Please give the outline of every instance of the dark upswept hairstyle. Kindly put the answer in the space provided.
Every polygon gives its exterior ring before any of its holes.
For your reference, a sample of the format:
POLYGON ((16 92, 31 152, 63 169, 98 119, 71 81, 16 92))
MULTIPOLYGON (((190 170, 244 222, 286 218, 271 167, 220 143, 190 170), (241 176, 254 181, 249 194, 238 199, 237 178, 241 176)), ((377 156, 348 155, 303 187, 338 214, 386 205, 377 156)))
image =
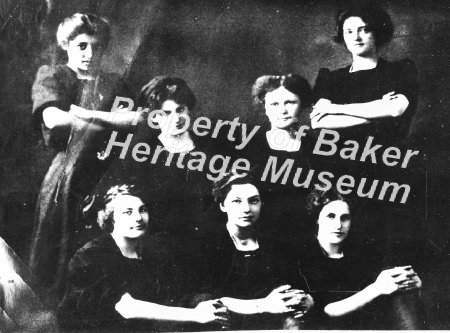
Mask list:
POLYGON ((265 75, 258 78, 253 85, 252 90, 252 96, 255 104, 263 104, 265 101, 265 97, 267 93, 282 87, 295 94, 300 98, 302 108, 310 107, 312 100, 312 95, 311 88, 307 80, 298 74, 288 74, 286 75, 265 75))
POLYGON ((111 204, 113 200, 122 195, 128 195, 137 197, 142 198, 142 192, 141 188, 135 185, 131 184, 121 184, 110 187, 99 201, 98 205, 99 209, 97 215, 97 222, 100 228, 104 231, 110 233, 112 232, 114 227, 113 212, 114 212, 113 205, 111 204))
POLYGON ((233 185, 238 185, 249 184, 253 185, 261 192, 252 174, 251 173, 239 174, 234 170, 231 170, 223 175, 219 180, 215 181, 213 185, 212 194, 216 203, 223 204, 225 200, 233 185))
POLYGON ((367 29, 373 32, 375 39, 375 43, 377 47, 383 46, 391 40, 393 35, 394 29, 390 16, 384 9, 374 2, 368 1, 354 2, 352 5, 342 10, 337 14, 336 19, 337 34, 334 40, 338 43, 344 43, 343 30, 344 21, 351 17, 360 17, 367 25, 367 29))
POLYGON ((56 36, 57 36, 58 45, 64 49, 67 47, 69 42, 81 34, 86 34, 90 36, 97 36, 105 49, 108 46, 110 38, 110 26, 107 20, 99 16, 92 14, 85 14, 77 13, 67 18, 59 25, 56 36))
POLYGON ((161 109, 162 103, 168 100, 172 100, 181 105, 185 105, 191 113, 196 101, 195 95, 184 80, 180 78, 163 76, 157 76, 147 83, 141 90, 139 97, 139 105, 142 107, 149 108, 150 111, 161 109))
POLYGON ((316 223, 323 208, 329 203, 337 200, 346 202, 349 206, 351 211, 354 206, 355 202, 353 198, 349 196, 341 194, 334 185, 330 188, 326 190, 319 188, 318 185, 314 185, 312 191, 308 194, 305 208, 312 220, 316 223))

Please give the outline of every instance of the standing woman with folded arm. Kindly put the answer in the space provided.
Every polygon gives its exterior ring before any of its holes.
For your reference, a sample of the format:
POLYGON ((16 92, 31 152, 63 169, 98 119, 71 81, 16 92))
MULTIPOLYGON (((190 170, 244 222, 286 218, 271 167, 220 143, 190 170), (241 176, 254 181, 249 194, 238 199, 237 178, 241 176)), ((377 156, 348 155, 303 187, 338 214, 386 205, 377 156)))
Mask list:
POLYGON ((393 35, 394 27, 388 14, 375 3, 367 2, 361 2, 343 10, 336 16, 337 31, 336 42, 344 44, 352 56, 352 65, 332 71, 322 68, 319 73, 314 90, 315 102, 314 109, 310 116, 312 127, 318 129, 322 128, 335 129, 344 134, 348 134, 349 138, 358 139, 374 136, 377 141, 393 144, 401 141, 407 135, 410 123, 417 104, 417 74, 415 64, 409 59, 392 62, 385 60, 379 56, 379 49, 389 42, 393 35))
POLYGON ((55 151, 55 156, 42 184, 37 203, 30 259, 30 267, 33 278, 45 294, 49 304, 54 305, 58 300, 64 287, 68 261, 73 254, 74 246, 74 235, 82 229, 77 223, 77 206, 90 191, 105 170, 106 164, 99 156, 110 134, 110 129, 121 129, 130 127, 134 112, 109 117, 109 112, 116 95, 123 95, 125 90, 118 76, 99 71, 101 60, 110 38, 110 28, 107 20, 95 15, 77 13, 63 21, 58 27, 57 38, 59 46, 66 51, 68 60, 66 65, 50 66, 42 66, 39 70, 32 88, 33 114, 35 124, 41 127, 45 145, 55 151))

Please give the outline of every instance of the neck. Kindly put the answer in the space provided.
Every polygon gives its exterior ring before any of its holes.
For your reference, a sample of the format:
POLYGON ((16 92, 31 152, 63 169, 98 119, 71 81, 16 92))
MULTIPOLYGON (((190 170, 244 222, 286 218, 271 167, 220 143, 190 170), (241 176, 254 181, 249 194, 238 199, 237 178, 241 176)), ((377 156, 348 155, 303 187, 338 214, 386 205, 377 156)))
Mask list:
POLYGON ((292 151, 296 151, 300 150, 301 140, 296 137, 296 132, 292 126, 291 128, 287 129, 272 128, 266 133, 266 137, 269 144, 270 148, 275 150, 292 151))
POLYGON ((158 138, 166 149, 170 152, 176 153, 179 152, 186 152, 190 151, 194 148, 194 144, 188 130, 178 135, 168 135, 161 133, 158 138))
POLYGON ((87 71, 81 70, 69 62, 68 61, 67 66, 70 68, 77 74, 77 78, 82 79, 88 80, 92 80, 96 77, 95 76, 96 73, 92 71, 87 71))
POLYGON ((111 233, 111 235, 123 255, 124 256, 128 258, 140 258, 140 244, 139 239, 132 239, 124 237, 117 235, 113 233, 111 233))
POLYGON ((351 71, 354 72, 361 70, 365 70, 372 69, 376 67, 379 59, 378 53, 374 53, 373 55, 367 56, 362 57, 362 56, 353 55, 353 60, 352 64, 351 71))
POLYGON ((233 223, 227 222, 227 226, 226 224, 227 229, 230 234, 231 235, 240 240, 255 239, 254 230, 253 228, 244 228, 240 227, 233 223))
POLYGON ((330 258, 338 258, 343 256, 342 246, 339 244, 331 244, 328 242, 323 241, 319 238, 317 238, 319 243, 322 248, 330 258))

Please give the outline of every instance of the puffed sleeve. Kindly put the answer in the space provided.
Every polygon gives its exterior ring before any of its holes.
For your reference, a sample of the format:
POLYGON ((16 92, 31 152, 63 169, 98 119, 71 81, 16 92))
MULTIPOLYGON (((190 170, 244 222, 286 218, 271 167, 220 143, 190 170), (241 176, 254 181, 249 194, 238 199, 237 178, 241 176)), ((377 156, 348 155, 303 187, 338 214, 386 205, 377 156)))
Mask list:
POLYGON ((326 68, 321 68, 319 71, 313 90, 313 103, 315 103, 320 99, 322 98, 332 100, 332 76, 330 70, 326 68))
POLYGON ((70 104, 65 87, 66 74, 61 67, 56 67, 44 65, 45 66, 40 67, 37 73, 35 82, 32 87, 32 93, 33 107, 32 111, 34 116, 40 120, 42 119, 42 111, 46 108, 52 106, 58 107, 62 110, 67 110, 70 108, 70 104))
POLYGON ((67 112, 78 94, 77 81, 75 76, 71 73, 69 69, 64 66, 44 66, 40 67, 37 73, 36 79, 32 87, 33 113, 33 120, 36 128, 42 127, 42 133, 46 146, 50 146, 58 148, 64 148, 70 133, 67 129, 55 129, 51 130, 47 128, 43 122, 42 113, 47 107, 56 107, 67 112))
POLYGON ((66 294, 59 307, 59 320, 61 327, 68 328, 84 328, 107 327, 114 323, 126 321, 115 311, 115 306, 121 298, 128 290, 127 282, 121 278, 120 274, 115 274, 113 267, 116 264, 110 262, 112 258, 106 255, 97 253, 93 251, 81 249, 70 262, 68 284, 66 294))

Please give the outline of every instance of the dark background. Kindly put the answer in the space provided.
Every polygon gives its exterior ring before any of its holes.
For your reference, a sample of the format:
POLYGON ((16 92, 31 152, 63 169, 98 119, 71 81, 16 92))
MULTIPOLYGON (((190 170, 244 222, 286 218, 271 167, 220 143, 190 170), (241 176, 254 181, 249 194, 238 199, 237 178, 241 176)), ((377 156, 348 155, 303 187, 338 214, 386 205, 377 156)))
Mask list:
MULTIPOLYGON (((50 164, 52 152, 42 148, 31 125, 31 88, 37 69, 44 64, 65 63, 64 54, 57 49, 55 32, 62 19, 76 12, 90 12, 106 17, 111 23, 113 35, 104 63, 105 70, 122 74, 135 92, 155 75, 177 76, 186 79, 198 98, 197 111, 212 118, 229 119, 239 116, 243 122, 260 124, 265 117, 252 106, 250 88, 256 77, 265 74, 300 73, 313 85, 320 67, 338 68, 349 64, 351 59, 343 46, 333 43, 335 13, 346 1, 243 1, 198 0, 194 1, 145 1, 141 0, 89 1, 35 0, 15 1, 3 0, 0 5, 0 234, 25 261, 32 228, 34 206, 41 181, 50 164)), ((415 232, 404 230, 408 237, 420 239, 420 248, 411 250, 425 266, 423 294, 432 329, 450 328, 449 308, 449 221, 450 121, 449 104, 450 45, 448 38, 450 27, 450 5, 448 1, 396 1, 380 1, 391 15, 395 26, 393 41, 381 51, 388 60, 411 58, 418 66, 420 88, 419 105, 408 136, 408 148, 421 150, 421 158, 409 168, 415 179, 411 201, 415 210, 407 217, 414 219, 415 232)), ((401 226, 408 228, 408 221, 401 226)))

